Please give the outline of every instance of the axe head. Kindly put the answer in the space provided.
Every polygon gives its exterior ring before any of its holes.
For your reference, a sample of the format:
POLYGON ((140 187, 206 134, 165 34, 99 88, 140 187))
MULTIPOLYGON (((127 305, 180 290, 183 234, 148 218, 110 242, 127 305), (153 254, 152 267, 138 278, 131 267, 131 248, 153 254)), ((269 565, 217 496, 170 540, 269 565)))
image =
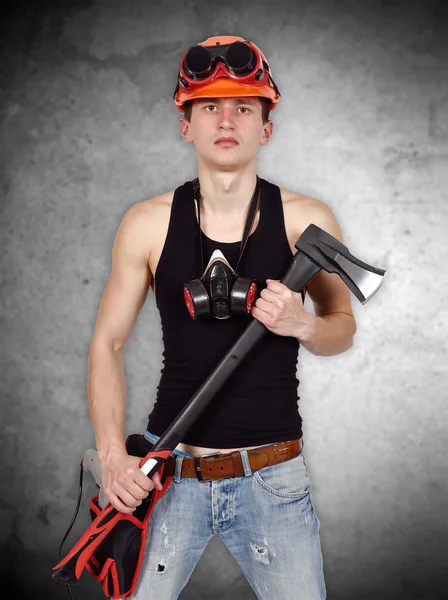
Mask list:
POLYGON ((338 274, 360 302, 364 304, 374 295, 381 285, 386 271, 367 264, 353 256, 341 242, 314 224, 310 224, 305 230, 295 244, 296 248, 307 255, 310 260, 328 272, 338 274))

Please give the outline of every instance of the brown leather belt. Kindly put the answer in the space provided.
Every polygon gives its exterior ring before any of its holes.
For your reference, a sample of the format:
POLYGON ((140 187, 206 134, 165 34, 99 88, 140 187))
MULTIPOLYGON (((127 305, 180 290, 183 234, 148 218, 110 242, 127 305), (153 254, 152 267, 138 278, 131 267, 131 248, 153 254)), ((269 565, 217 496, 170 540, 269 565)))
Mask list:
MULTIPOLYGON (((240 451, 234 451, 226 454, 212 455, 205 457, 183 457, 181 477, 194 477, 201 481, 217 480, 225 478, 245 476, 244 467, 240 451)), ((248 457, 252 472, 256 471, 264 467, 281 463, 289 460, 299 455, 302 450, 302 439, 276 443, 249 450, 247 450, 248 457)), ((174 476, 175 471, 176 457, 170 457, 166 462, 163 475, 174 476)))

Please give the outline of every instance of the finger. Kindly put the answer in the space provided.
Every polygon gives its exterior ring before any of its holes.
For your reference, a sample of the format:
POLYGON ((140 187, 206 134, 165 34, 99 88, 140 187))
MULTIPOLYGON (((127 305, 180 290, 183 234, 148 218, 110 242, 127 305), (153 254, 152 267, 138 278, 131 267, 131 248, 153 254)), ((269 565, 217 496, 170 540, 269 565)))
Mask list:
POLYGON ((273 300, 277 298, 278 297, 278 293, 274 292, 273 290, 268 288, 264 288, 260 293, 260 296, 258 297, 261 297, 269 301, 269 300, 273 300))
POLYGON ((268 286, 269 287, 265 289, 269 289, 277 293, 284 293, 287 291, 292 291, 287 286, 283 284, 278 280, 269 280, 268 286))
POLYGON ((107 498, 114 508, 120 512, 126 513, 127 514, 131 514, 135 509, 134 507, 130 507, 124 504, 121 500, 117 495, 110 491, 109 493, 106 493, 107 498))
POLYGON ((153 477, 152 480, 153 481, 156 488, 157 489, 161 491, 163 488, 163 484, 162 486, 160 475, 158 471, 153 477))
POLYGON ((261 310, 269 315, 273 316, 274 315, 276 311, 276 307, 273 303, 269 302, 264 299, 260 297, 256 300, 255 306, 261 310))
POLYGON ((156 489, 161 490, 163 489, 160 478, 160 475, 158 471, 150 478, 146 475, 145 475, 139 468, 135 474, 135 478, 134 480, 137 485, 143 489, 144 493, 144 497, 147 497, 150 491, 152 491, 156 486, 156 489))
POLYGON ((274 304, 280 308, 284 306, 285 299, 283 295, 273 291, 266 288, 260 293, 260 297, 268 302, 274 304))
POLYGON ((111 491, 120 498, 123 503, 130 507, 135 507, 141 504, 143 497, 143 491, 139 488, 142 498, 136 495, 134 489, 130 490, 116 480, 112 484, 111 491))
POLYGON ((273 327, 273 317, 268 314, 265 312, 254 306, 253 306, 251 310, 252 310, 252 316, 262 323, 265 327, 269 329, 269 328, 273 327))
POLYGON ((127 469, 127 474, 131 477, 131 481, 135 482, 135 484, 139 486, 146 494, 153 489, 153 485, 150 478, 145 475, 138 466, 136 467, 131 467, 127 469))
POLYGON ((269 287, 277 287, 277 285, 283 286, 285 284, 281 284, 280 281, 281 280, 266 279, 266 282, 269 287))
POLYGON ((143 488, 136 482, 132 482, 126 486, 127 491, 133 495, 136 498, 141 500, 147 497, 154 487, 154 482, 150 479, 146 477, 147 481, 145 483, 147 487, 143 488))

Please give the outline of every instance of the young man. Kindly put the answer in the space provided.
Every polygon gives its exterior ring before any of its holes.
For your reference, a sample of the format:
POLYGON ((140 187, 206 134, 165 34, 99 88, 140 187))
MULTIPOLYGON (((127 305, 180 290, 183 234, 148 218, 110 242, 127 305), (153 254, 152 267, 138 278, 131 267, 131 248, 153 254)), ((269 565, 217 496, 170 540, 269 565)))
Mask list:
POLYGON ((356 327, 351 308, 350 292, 338 276, 321 271, 307 286, 316 314, 305 312, 302 295, 279 283, 296 251, 293 244, 310 223, 314 223, 342 241, 341 230, 332 212, 324 203, 281 188, 257 177, 256 152, 271 139, 274 124, 267 117, 280 98, 267 62, 257 46, 238 37, 211 38, 187 51, 182 58, 174 101, 183 115, 179 122, 184 142, 194 144, 197 155, 199 191, 195 202, 192 182, 131 207, 122 219, 113 248, 112 271, 101 302, 89 357, 89 405, 102 469, 104 490, 113 507, 130 514, 154 486, 161 489, 160 477, 147 478, 138 468, 139 458, 127 455, 124 443, 125 401, 124 347, 151 286, 161 315, 165 358, 155 406, 150 416, 145 437, 155 443, 250 322, 250 316, 231 314, 229 318, 199 317, 193 320, 184 302, 184 284, 201 276, 214 250, 219 250, 237 274, 256 280, 261 292, 249 312, 269 330, 226 383, 175 450, 169 463, 174 480, 151 514, 144 560, 134 598, 138 600, 171 600, 178 597, 212 536, 219 535, 235 558, 259 598, 312 600, 326 598, 317 518, 310 493, 310 482, 302 451, 301 419, 297 409, 296 363, 299 343, 315 354, 326 356, 341 353, 351 347, 356 327), (254 190, 259 192, 259 203, 246 245, 240 255, 243 230, 254 190))

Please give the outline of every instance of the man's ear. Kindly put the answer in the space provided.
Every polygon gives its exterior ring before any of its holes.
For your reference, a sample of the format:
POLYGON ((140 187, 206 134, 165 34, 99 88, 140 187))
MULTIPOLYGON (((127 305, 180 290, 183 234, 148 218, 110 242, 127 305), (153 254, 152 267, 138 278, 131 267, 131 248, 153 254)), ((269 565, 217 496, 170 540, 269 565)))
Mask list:
POLYGON ((269 120, 263 125, 263 131, 260 140, 259 144, 262 145, 266 145, 269 141, 272 135, 273 131, 274 124, 273 121, 269 120))
POLYGON ((194 140, 193 139, 191 131, 191 124, 185 117, 181 117, 179 121, 180 127, 181 135, 183 139, 186 143, 190 143, 194 140))

